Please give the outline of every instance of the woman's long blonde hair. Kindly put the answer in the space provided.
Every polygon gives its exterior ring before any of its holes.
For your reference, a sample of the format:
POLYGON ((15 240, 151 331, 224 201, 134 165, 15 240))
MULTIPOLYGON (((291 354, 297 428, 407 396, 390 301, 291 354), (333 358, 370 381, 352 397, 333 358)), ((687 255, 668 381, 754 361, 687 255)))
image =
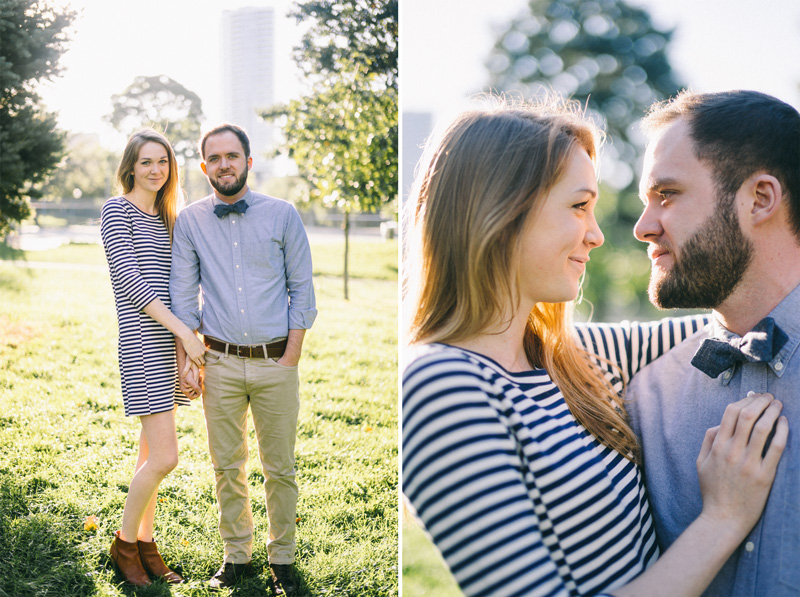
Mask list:
POLYGON ((182 203, 182 195, 180 189, 178 167, 174 152, 169 142, 163 135, 152 129, 143 129, 131 135, 127 143, 121 160, 116 173, 118 184, 123 194, 130 192, 134 186, 134 177, 133 172, 141 147, 149 142, 154 142, 163 146, 167 152, 169 163, 169 174, 167 180, 157 194, 155 202, 155 207, 161 220, 167 228, 171 242, 175 220, 182 203))
MULTIPOLYGON (((574 102, 549 100, 538 105, 512 105, 496 99, 490 108, 462 113, 445 131, 439 143, 428 146, 426 166, 420 173, 412 193, 408 226, 413 231, 406 247, 404 294, 412 309, 408 334, 409 343, 456 342, 475 336, 508 317, 507 305, 519 304, 517 269, 521 233, 529 216, 534 218, 548 191, 560 180, 571 152, 583 149, 594 162, 602 135, 574 102)), ((574 417, 601 442, 630 459, 637 454, 637 440, 624 419, 620 397, 576 340, 571 321, 572 303, 537 303, 529 316, 523 344, 530 363, 545 368, 560 389, 574 417)))

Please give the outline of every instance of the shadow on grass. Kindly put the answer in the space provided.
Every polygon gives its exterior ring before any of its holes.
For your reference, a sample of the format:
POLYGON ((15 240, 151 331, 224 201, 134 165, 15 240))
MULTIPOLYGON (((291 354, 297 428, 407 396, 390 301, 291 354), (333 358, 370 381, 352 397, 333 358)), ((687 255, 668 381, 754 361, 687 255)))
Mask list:
POLYGON ((8 261, 21 260, 25 260, 25 252, 22 250, 13 248, 9 246, 3 241, 0 245, 0 260, 8 261))

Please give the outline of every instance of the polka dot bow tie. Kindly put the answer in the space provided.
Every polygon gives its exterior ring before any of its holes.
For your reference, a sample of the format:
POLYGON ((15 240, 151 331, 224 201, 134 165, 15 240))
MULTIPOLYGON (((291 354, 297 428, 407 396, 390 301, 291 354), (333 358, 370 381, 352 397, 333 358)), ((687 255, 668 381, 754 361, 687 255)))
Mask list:
POLYGON ((241 214, 245 213, 245 212, 249 206, 244 200, 240 200, 231 205, 226 203, 219 204, 214 207, 214 212, 219 219, 230 213, 235 212, 241 214))
POLYGON ((738 362, 770 362, 788 340, 788 336, 776 325, 771 317, 765 317, 752 330, 740 338, 722 339, 708 338, 703 341, 691 361, 692 365, 709 376, 715 378, 738 362))

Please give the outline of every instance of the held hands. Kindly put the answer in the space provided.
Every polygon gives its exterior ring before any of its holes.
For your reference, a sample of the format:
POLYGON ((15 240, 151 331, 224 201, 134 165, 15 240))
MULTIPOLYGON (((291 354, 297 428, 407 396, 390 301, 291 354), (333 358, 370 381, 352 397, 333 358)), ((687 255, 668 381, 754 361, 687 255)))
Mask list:
POLYGON ((770 395, 749 393, 747 397, 727 406, 720 425, 707 431, 697 462, 698 477, 703 498, 703 508, 700 516, 725 531, 738 533, 742 540, 757 522, 766 503, 775 475, 777 466, 786 444, 788 435, 788 421, 780 415, 782 404, 770 395), (774 435, 766 447, 767 441, 774 430, 774 435))
POLYGON ((188 399, 193 400, 200 396, 202 393, 203 378, 202 371, 194 362, 187 360, 187 365, 184 369, 183 373, 179 376, 180 380, 180 390, 188 399))
POLYGON ((198 368, 203 366, 204 362, 204 355, 206 351, 206 347, 192 331, 184 337, 181 337, 181 341, 186 354, 186 364, 181 374, 181 378, 185 376, 193 364, 198 368))

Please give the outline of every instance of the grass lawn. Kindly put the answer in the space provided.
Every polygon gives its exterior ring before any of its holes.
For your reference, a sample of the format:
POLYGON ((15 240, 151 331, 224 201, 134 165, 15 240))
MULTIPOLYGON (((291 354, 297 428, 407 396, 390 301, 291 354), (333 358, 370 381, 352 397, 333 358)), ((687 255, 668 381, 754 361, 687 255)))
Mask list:
MULTIPOLYGON (((3 248, 0 257, 0 596, 233 595, 244 597, 273 595, 268 583, 266 540, 268 525, 254 434, 250 433, 251 458, 248 467, 255 528, 254 562, 260 574, 233 591, 210 592, 203 585, 221 563, 222 545, 216 527, 218 516, 201 403, 177 410, 181 463, 161 484, 155 534, 165 559, 190 581, 174 588, 160 582, 139 591, 122 585, 107 556, 112 532, 120 527, 123 504, 135 463, 139 421, 123 415, 116 350, 117 330, 111 289, 101 247, 78 245, 41 253, 22 253, 3 248), (8 259, 66 264, 47 269, 12 266, 8 259), (96 517, 97 528, 85 528, 86 517, 96 517)), ((314 271, 319 317, 306 338, 301 365, 301 409, 298 429, 297 464, 299 487, 297 569, 303 595, 397 596, 398 592, 397 447, 397 242, 351 244, 350 301, 342 299, 342 279, 335 276, 333 261, 314 271)), ((316 253, 341 255, 342 244, 311 248, 316 253)))
POLYGON ((459 597, 463 595, 439 553, 425 534, 419 524, 409 514, 403 516, 402 527, 402 575, 403 595, 410 597, 459 597))

